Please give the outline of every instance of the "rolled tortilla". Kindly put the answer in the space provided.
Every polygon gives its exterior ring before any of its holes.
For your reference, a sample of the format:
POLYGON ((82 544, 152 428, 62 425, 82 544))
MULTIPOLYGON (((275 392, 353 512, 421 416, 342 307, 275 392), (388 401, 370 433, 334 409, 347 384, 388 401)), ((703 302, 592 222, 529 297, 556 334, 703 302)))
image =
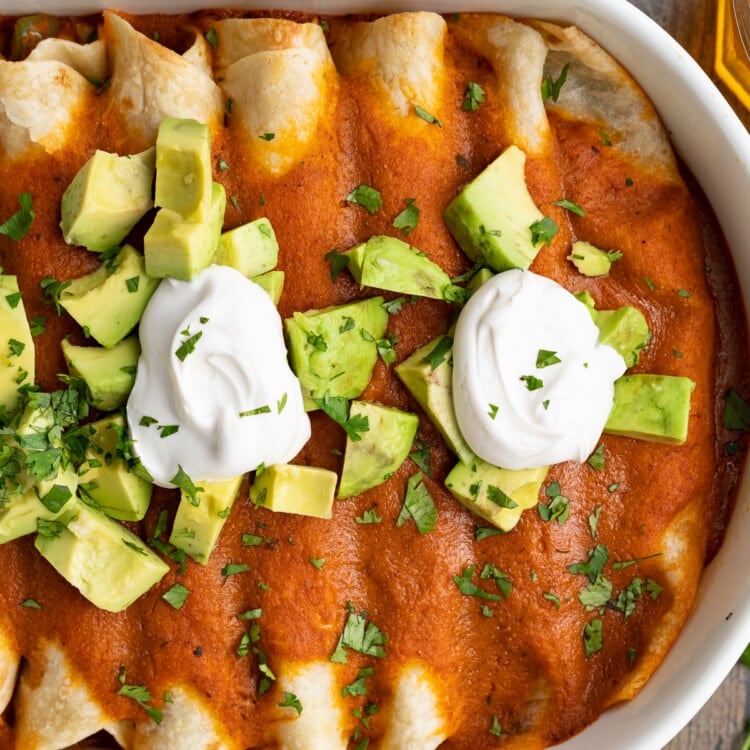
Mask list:
POLYGON ((62 750, 103 730, 109 733, 122 747, 130 747, 131 722, 124 720, 117 720, 108 714, 89 689, 81 675, 77 674, 71 662, 66 656, 64 646, 56 642, 46 642, 30 655, 20 680, 14 706, 16 718, 16 746, 31 750, 62 750))
POLYGON ((130 152, 141 150, 153 145, 160 122, 167 117, 193 118, 207 124, 215 133, 221 125, 224 103, 221 93, 210 74, 210 48, 204 37, 197 33, 194 44, 184 55, 180 55, 135 30, 126 20, 112 12, 104 12, 104 34, 112 82, 106 93, 108 104, 105 119, 113 130, 120 133, 130 152))
POLYGON ((281 175, 303 159, 315 142, 319 129, 329 120, 335 106, 337 86, 337 77, 321 28, 315 24, 298 24, 280 19, 233 19, 215 24, 218 40, 221 86, 231 104, 230 124, 239 130, 246 140, 251 158, 272 174, 281 175))
POLYGON ((34 146, 39 146, 48 153, 54 153, 65 146, 80 119, 80 113, 90 106, 95 95, 94 86, 82 75, 69 65, 55 60, 29 60, 18 62, 4 61, 0 62, 0 143, 7 158, 18 159, 34 146))
POLYGON ((429 11, 388 15, 371 22, 350 23, 338 29, 334 25, 331 48, 337 67, 342 74, 364 77, 374 88, 381 105, 397 117, 402 118, 415 114, 415 107, 419 106, 439 118, 446 78, 444 67, 444 52, 446 24, 441 16, 429 11))
POLYGON ((54 38, 48 38, 40 41, 26 59, 30 61, 37 61, 50 60, 66 64, 78 72, 93 83, 104 84, 107 73, 106 44, 104 40, 100 39, 88 44, 79 44, 69 40, 54 38))

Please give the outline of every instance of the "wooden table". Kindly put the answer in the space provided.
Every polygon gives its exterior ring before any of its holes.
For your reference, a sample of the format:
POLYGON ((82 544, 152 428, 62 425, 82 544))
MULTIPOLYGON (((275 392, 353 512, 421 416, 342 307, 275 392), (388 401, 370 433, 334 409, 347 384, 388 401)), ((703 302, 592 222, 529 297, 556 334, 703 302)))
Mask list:
MULTIPOLYGON (((739 750, 746 734, 745 724, 750 720, 750 670, 738 664, 702 710, 664 750, 739 750)), ((638 7, 654 19, 674 37, 699 63, 717 84, 746 126, 750 129, 750 114, 733 94, 720 82, 713 69, 714 50, 716 35, 716 10, 717 0, 630 0, 638 7)))

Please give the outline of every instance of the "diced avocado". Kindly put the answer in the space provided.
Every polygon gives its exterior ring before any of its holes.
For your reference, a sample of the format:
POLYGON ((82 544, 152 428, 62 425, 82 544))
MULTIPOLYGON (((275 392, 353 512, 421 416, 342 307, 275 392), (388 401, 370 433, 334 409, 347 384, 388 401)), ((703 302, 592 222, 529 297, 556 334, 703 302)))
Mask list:
POLYGON ((683 444, 687 438, 691 395, 696 384, 688 377, 651 374, 628 374, 616 380, 613 406, 604 429, 606 433, 672 444, 683 444))
POLYGON ((510 531, 518 522, 524 510, 534 507, 538 501, 539 492, 548 472, 548 467, 518 470, 509 470, 494 466, 477 458, 469 463, 459 463, 450 471, 445 480, 445 485, 456 499, 469 510, 504 531, 510 531))
POLYGON ((331 518, 337 477, 336 473, 322 468, 290 464, 270 465, 257 473, 250 492, 251 500, 258 505, 276 512, 292 513, 326 519, 331 518))
POLYGON ((470 295, 476 291, 487 281, 495 275, 490 269, 483 267, 478 270, 466 284, 466 289, 470 295))
POLYGON ((0 509, 0 544, 37 532, 37 520, 50 521, 55 520, 62 512, 62 508, 56 512, 50 511, 40 500, 35 491, 32 489, 16 495, 12 495, 10 500, 0 509))
POLYGON ((614 310, 603 310, 594 312, 594 321, 599 329, 599 342, 613 347, 625 360, 627 367, 631 367, 638 362, 639 355, 650 339, 650 333, 647 322, 643 314, 636 308, 629 306, 624 306, 614 310))
POLYGON ((11 412, 19 402, 19 386, 34 384, 35 375, 35 348, 16 277, 11 275, 0 275, 0 350, 0 411, 11 412))
POLYGON ((119 523, 79 501, 74 501, 62 513, 54 527, 36 535, 35 547, 54 568, 85 597, 100 609, 112 612, 122 611, 157 583, 169 570, 169 566, 147 547, 141 539, 119 523))
POLYGON ((273 269, 278 264, 278 243, 272 225, 267 218, 263 217, 254 221, 241 225, 221 234, 219 246, 214 259, 215 263, 232 267, 239 271, 249 278, 253 278, 273 269))
POLYGON ((595 302, 591 294, 588 290, 585 289, 575 293, 574 296, 583 304, 588 308, 593 318, 595 318, 595 302))
POLYGON ((417 350, 394 368, 395 372, 426 413, 445 440, 448 446, 458 457, 461 461, 468 463, 474 458, 474 453, 461 435, 455 416, 452 393, 452 340, 450 336, 441 336, 429 342, 417 350), (440 353, 432 363, 429 356, 436 352, 440 353))
POLYGON ((153 223, 144 236, 144 248, 146 273, 153 278, 171 277, 182 280, 190 280, 211 264, 218 247, 226 205, 226 194, 223 186, 214 182, 211 193, 210 210, 205 220, 195 221, 184 219, 178 212, 163 207, 156 215, 153 223))
MULTIPOLYGON (((78 476, 72 464, 61 457, 57 469, 53 468, 48 475, 38 478, 24 470, 18 474, 19 491, 10 494, 10 498, 0 509, 0 544, 37 531, 37 519, 55 520, 75 493, 78 483, 78 476)), ((28 405, 20 417, 14 437, 6 436, 3 442, 10 448, 20 448, 30 458, 36 453, 49 455, 50 451, 58 451, 61 447, 61 439, 48 433, 55 424, 50 410, 28 405)))
POLYGON ((111 411, 117 409, 124 404, 133 386, 136 368, 140 352, 138 336, 134 335, 124 339, 110 349, 94 346, 79 346, 71 344, 67 339, 62 339, 61 346, 71 375, 81 377, 87 386, 92 404, 101 411, 111 411))
POLYGON ((79 245, 96 252, 105 251, 120 243, 145 213, 153 206, 152 189, 154 174, 154 147, 144 152, 130 156, 124 156, 97 150, 77 174, 62 196, 60 225, 66 242, 73 245, 79 245))
POLYGON ((159 282, 147 276, 143 257, 131 245, 125 245, 112 262, 106 262, 93 272, 73 280, 60 296, 60 304, 98 343, 107 348, 112 348, 131 332, 139 320, 150 298, 159 282))
POLYGON ((274 270, 252 277, 252 280, 263 288, 268 293, 275 305, 278 305, 283 289, 285 279, 285 275, 284 271, 274 270))
POLYGON ((527 269, 538 253, 539 247, 532 240, 531 226, 544 218, 529 194, 525 178, 525 153, 512 144, 481 173, 461 191, 445 210, 444 218, 451 233, 465 253, 473 260, 482 261, 493 270, 501 271, 513 268, 527 269))
POLYGON ((577 241, 572 244, 571 253, 568 258, 575 266, 580 273, 588 277, 597 277, 609 274, 613 262, 619 255, 604 251, 590 243, 585 241, 577 241))
POLYGON ((343 468, 337 497, 343 498, 358 494, 383 482, 397 470, 406 458, 413 444, 419 425, 419 419, 417 415, 394 408, 362 401, 353 401, 350 406, 350 417, 358 416, 368 419, 368 430, 361 433, 359 441, 347 436, 343 468))
POLYGON ((347 267, 357 282, 362 285, 404 294, 415 295, 437 299, 444 299, 446 289, 452 286, 450 278, 440 267, 416 248, 395 237, 381 235, 370 238, 367 242, 358 244, 344 254, 348 259, 347 267))
POLYGON ((302 386, 305 408, 309 411, 319 408, 314 400, 327 394, 334 397, 355 398, 363 392, 370 380, 378 354, 376 341, 384 336, 388 321, 388 314, 383 306, 383 298, 378 296, 343 305, 296 313, 284 321, 288 342, 292 367, 302 386))
POLYGON ((133 521, 141 520, 145 515, 151 499, 152 485, 141 477, 129 470, 127 462, 118 451, 118 444, 125 430, 125 424, 122 415, 117 414, 94 422, 87 426, 89 441, 85 454, 85 460, 79 471, 79 492, 105 514, 115 519, 133 521))
POLYGON ((219 538, 240 488, 244 475, 224 481, 201 481, 196 484, 204 489, 196 494, 197 505, 192 502, 190 497, 183 491, 180 498, 169 541, 201 564, 206 564, 219 538))
POLYGON ((156 163, 155 204, 179 215, 182 219, 198 223, 207 221, 212 211, 212 185, 211 136, 209 126, 192 119, 165 118, 159 126, 156 143, 156 163))

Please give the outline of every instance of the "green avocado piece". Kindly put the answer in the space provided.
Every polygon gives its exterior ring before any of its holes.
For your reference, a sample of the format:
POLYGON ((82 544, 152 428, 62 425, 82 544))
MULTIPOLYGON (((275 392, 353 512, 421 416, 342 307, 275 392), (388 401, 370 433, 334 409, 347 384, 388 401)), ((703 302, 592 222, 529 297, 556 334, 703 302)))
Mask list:
POLYGON ((477 291, 483 284, 495 275, 493 271, 485 267, 481 267, 471 278, 466 285, 466 289, 470 295, 477 291))
POLYGON ((19 387, 33 384, 35 376, 35 348, 16 277, 11 275, 0 275, 0 349, 0 412, 10 412, 17 406, 19 399, 19 387))
POLYGON ((681 445, 687 440, 691 397, 695 384, 689 377, 639 373, 624 375, 615 382, 613 407, 604 428, 605 433, 637 438, 650 441, 681 445))
POLYGON ((125 609, 165 576, 170 567, 163 561, 138 537, 121 524, 109 518, 102 513, 77 500, 70 503, 54 524, 36 536, 35 547, 54 568, 86 598, 99 608, 111 612, 118 612, 125 609))
POLYGON ((146 273, 143 257, 131 245, 125 245, 111 263, 106 262, 93 272, 73 280, 60 296, 60 304, 98 343, 107 348, 112 348, 131 332, 140 319, 145 307, 158 284, 158 280, 150 278, 146 273))
POLYGON ((476 458, 469 463, 460 462, 446 476, 445 485, 454 497, 467 509, 504 531, 510 531, 518 523, 523 511, 533 507, 537 504, 540 488, 547 475, 548 466, 531 469, 511 470, 500 468, 476 458))
POLYGON ((252 277, 252 280, 263 288, 269 295, 275 305, 278 305, 283 289, 285 279, 285 275, 284 271, 274 270, 252 277))
POLYGON ((370 380, 378 354, 376 341, 384 336, 388 321, 388 314, 383 306, 384 299, 379 296, 343 305, 296 313, 284 321, 288 342, 292 368, 302 385, 305 409, 309 411, 319 408, 315 401, 327 394, 333 397, 356 398, 363 392, 370 380))
POLYGON ((196 494, 197 506, 182 490, 170 537, 169 542, 189 555, 198 562, 205 565, 215 547, 241 486, 244 475, 224 481, 203 481, 196 483, 204 490, 196 494))
POLYGON ((154 147, 129 157, 97 150, 77 174, 62 196, 60 225, 65 241, 70 244, 83 246, 92 251, 101 252, 121 243, 135 225, 153 205, 152 190, 154 175, 154 147))
POLYGON ((627 367, 631 367, 638 363, 640 353, 648 343, 650 338, 650 333, 647 322, 644 316, 638 309, 631 306, 624 306, 614 310, 608 310, 594 311, 594 321, 599 329, 599 342, 613 347, 625 360, 627 367))
POLYGON ((156 157, 155 204, 179 215, 182 219, 195 223, 207 222, 212 211, 212 187, 211 134, 208 126, 195 120, 178 118, 166 118, 160 123, 156 141, 156 157))
POLYGON ((577 241, 572 244, 571 253, 568 258, 575 266, 580 273, 588 277, 594 277, 603 276, 609 274, 614 258, 619 257, 603 250, 586 241, 577 241))
POLYGON ((236 227, 221 234, 219 245, 214 259, 215 263, 232 267, 239 271, 249 278, 256 277, 269 271, 277 265, 279 246, 271 223, 265 216, 253 221, 236 227))
POLYGON ((353 401, 350 406, 350 417, 358 416, 367 419, 369 427, 367 431, 360 433, 360 440, 352 440, 351 435, 347 437, 342 473, 338 491, 338 498, 345 498, 362 492, 383 482, 397 470, 406 458, 413 444, 419 425, 419 419, 417 415, 394 408, 363 401, 353 401))
POLYGON ((133 386, 136 368, 140 352, 140 344, 137 336, 133 335, 124 339, 109 349, 95 346, 79 346, 72 344, 66 339, 62 340, 61 347, 71 375, 83 378, 89 391, 91 403, 101 411, 113 411, 124 404, 133 386))
POLYGON ((452 393, 452 337, 445 335, 434 339, 418 349, 394 368, 397 375, 427 414, 446 442, 448 446, 461 461, 468 463, 474 459, 474 454, 460 432, 455 415, 452 393))
POLYGON ((157 213, 151 226, 144 235, 144 250, 146 271, 151 278, 171 277, 183 280, 190 280, 211 264, 219 244, 226 205, 226 194, 223 186, 214 182, 211 192, 210 211, 205 219, 198 221, 183 218, 178 212, 168 208, 163 208, 157 213))
MULTIPOLYGON (((9 498, 0 510, 0 544, 37 531, 37 519, 55 520, 76 491, 79 480, 77 473, 71 463, 65 463, 61 460, 59 466, 41 480, 23 469, 18 475, 19 487, 17 492, 11 492, 9 498)), ((37 406, 28 405, 23 411, 13 433, 6 433, 1 437, 3 450, 20 449, 27 457, 62 449, 62 440, 55 434, 50 434, 54 421, 51 411, 37 406)))
POLYGON ((375 236, 342 254, 348 258, 347 267, 357 282, 362 285, 392 291, 403 294, 414 295, 437 299, 444 299, 446 290, 452 286, 450 278, 440 267, 416 248, 397 238, 383 235, 375 236))
POLYGON ((121 520, 133 521, 142 520, 148 509, 152 492, 152 485, 141 477, 130 471, 127 463, 118 452, 118 444, 126 428, 123 416, 118 414, 94 422, 87 426, 89 441, 85 454, 85 460, 79 470, 79 493, 88 501, 108 516, 121 520))
POLYGON ((491 164, 460 192, 444 211, 444 219, 451 233, 465 253, 473 260, 481 261, 497 272, 513 268, 528 269, 540 249, 532 240, 531 226, 544 218, 529 194, 525 178, 525 153, 512 144, 496 158, 491 164))
POLYGON ((257 473, 250 492, 250 497, 253 502, 274 512, 291 513, 325 519, 331 518, 337 477, 336 473, 323 468, 291 464, 278 464, 266 467, 257 473))

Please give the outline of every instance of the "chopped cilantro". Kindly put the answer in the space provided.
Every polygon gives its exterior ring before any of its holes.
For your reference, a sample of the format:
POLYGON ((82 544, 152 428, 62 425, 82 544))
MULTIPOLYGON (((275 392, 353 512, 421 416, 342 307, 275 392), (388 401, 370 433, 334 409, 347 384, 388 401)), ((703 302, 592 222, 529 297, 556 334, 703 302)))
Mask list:
POLYGON ((53 304, 57 313, 61 314, 60 298, 64 290, 71 286, 71 281, 58 281, 55 277, 47 276, 42 279, 39 283, 43 293, 44 301, 49 304, 53 304))
POLYGON ((140 276, 136 276, 130 278, 126 280, 126 287, 129 293, 134 293, 138 291, 140 279, 140 276))
POLYGON ((314 398, 315 402, 328 416, 341 425, 351 440, 356 441, 361 440, 361 433, 369 431, 369 417, 360 415, 349 416, 349 400, 342 397, 332 397, 327 393, 322 399, 314 398))
POLYGON ((181 490, 185 495, 190 503, 195 506, 200 505, 200 500, 197 496, 199 492, 203 492, 204 488, 195 485, 192 480, 184 470, 178 463, 178 473, 170 480, 173 485, 181 490))
POLYGON ((169 605, 178 610, 182 608, 186 601, 190 591, 183 585, 179 583, 176 583, 166 591, 162 596, 162 597, 169 605))
POLYGON ((487 485, 487 498, 496 505, 502 508, 510 509, 517 508, 518 504, 513 499, 497 486, 491 485, 487 485))
POLYGON ((502 736, 502 729, 497 715, 493 715, 493 716, 490 728, 488 732, 494 736, 502 736))
POLYGON ((410 518, 414 521, 419 533, 424 534, 433 532, 437 525, 437 511, 432 496, 422 480, 424 476, 420 471, 409 478, 405 498, 400 512, 396 522, 396 527, 401 527, 410 518))
POLYGON ((189 334, 189 329, 186 329, 181 333, 186 336, 174 354, 182 361, 184 361, 188 355, 194 352, 197 343, 202 336, 202 330, 192 335, 189 334))
POLYGON ((331 262, 331 277, 332 281, 335 281, 338 275, 347 267, 348 261, 348 257, 340 252, 338 249, 334 248, 325 254, 324 259, 331 262))
POLYGON ((472 596, 496 602, 502 600, 499 595, 485 591, 471 581, 476 566, 472 565, 463 570, 460 576, 455 576, 453 580, 456 584, 461 594, 468 596, 472 596))
POLYGON ((382 523, 382 517, 378 516, 376 506, 371 508, 363 512, 362 516, 355 517, 355 522, 359 524, 365 524, 382 523))
POLYGON ((531 224, 529 228, 532 236, 532 244, 536 245, 543 242, 547 247, 560 229, 551 217, 545 216, 544 218, 531 224))
POLYGON ((488 404, 489 408, 488 415, 490 419, 495 420, 496 417, 499 409, 498 405, 490 403, 488 404))
POLYGON ((366 679, 374 674, 374 669, 370 667, 360 669, 354 682, 342 688, 342 697, 355 696, 363 696, 367 694, 366 679))
POLYGON ((453 344, 453 338, 446 335, 441 338, 431 352, 424 357, 423 361, 430 363, 431 370, 435 370, 438 366, 444 362, 448 353, 451 349, 453 344))
POLYGON ((507 533, 501 529, 492 527, 476 527, 474 534, 476 540, 479 541, 496 536, 503 535, 507 533))
POLYGON ((350 649, 358 653, 379 658, 385 657, 385 646, 388 640, 385 634, 372 622, 367 620, 367 612, 357 614, 352 605, 348 603, 348 614, 342 634, 329 661, 336 663, 347 663, 347 655, 345 649, 350 649))
POLYGON ((555 351, 540 349, 537 354, 536 365, 537 368, 541 369, 562 362, 555 351))
POLYGON ((569 516, 569 499, 563 495, 558 481, 554 479, 545 489, 545 493, 552 501, 548 504, 539 502, 537 507, 540 518, 546 522, 556 520, 559 525, 563 525, 567 520, 569 516))
POLYGON ((461 107, 464 111, 476 111, 481 103, 485 103, 486 92, 480 84, 473 82, 469 82, 464 91, 464 96, 461 107))
POLYGON ((225 578, 234 575, 246 572, 250 569, 249 565, 245 563, 229 563, 223 567, 221 571, 221 575, 225 577, 225 578))
POLYGON ((382 205, 382 201, 380 192, 374 188, 365 184, 361 184, 348 194, 345 199, 348 202, 362 206, 371 214, 375 214, 382 205))
POLYGON ((270 132, 266 132, 266 133, 261 134, 260 133, 259 138, 266 141, 272 141, 275 137, 275 133, 270 132))
POLYGON ((595 618, 584 625, 583 636, 585 655, 588 658, 601 650, 603 646, 602 633, 602 619, 595 618))
POLYGON ((592 454, 587 458, 587 464, 593 469, 597 471, 603 470, 606 466, 606 459, 604 453, 604 447, 603 443, 600 443, 592 454))
POLYGON ((569 572, 575 575, 586 575, 592 583, 597 579, 602 572, 609 556, 607 548, 604 545, 598 544, 590 552, 589 560, 566 566, 569 572))
POLYGON ((22 297, 22 292, 19 292, 8 294, 5 297, 7 304, 12 309, 18 308, 17 307, 20 302, 22 297))
POLYGON ((151 694, 148 689, 142 686, 126 684, 126 671, 124 666, 121 666, 119 671, 118 680, 120 683, 120 687, 116 695, 129 698, 137 703, 146 712, 148 716, 158 724, 161 723, 163 716, 160 710, 152 706, 148 705, 153 699, 151 694))
POLYGON ((543 101, 551 98, 553 102, 557 102, 562 88, 566 80, 569 67, 569 64, 565 64, 561 70, 557 79, 553 79, 551 74, 547 74, 542 82, 541 89, 541 94, 543 101))
POLYGON ((584 209, 577 204, 567 199, 563 199, 561 200, 552 202, 552 204, 563 208, 581 217, 585 215, 584 209))
POLYGON ((591 514, 589 515, 588 520, 589 528, 592 539, 596 539, 599 518, 602 510, 602 506, 597 506, 591 514))
POLYGON ((159 425, 157 428, 160 434, 160 438, 166 438, 178 432, 179 430, 179 425, 159 425))
POLYGON ((205 34, 205 38, 215 52, 216 48, 217 50, 218 40, 217 31, 213 28, 209 28, 205 34))
POLYGON ((430 446, 426 443, 418 439, 415 442, 415 446, 416 450, 408 454, 408 456, 426 476, 431 476, 431 459, 430 446))
POLYGON ((491 563, 486 563, 483 568, 480 574, 480 579, 489 579, 494 580, 503 597, 507 600, 509 597, 513 587, 512 583, 507 574, 499 570, 496 566, 491 563))
POLYGON ((522 375, 519 379, 524 382, 525 382, 527 390, 532 391, 537 390, 542 388, 544 384, 542 380, 532 375, 522 375))
POLYGON ((395 218, 392 224, 393 227, 401 230, 404 235, 407 235, 417 227, 420 215, 420 211, 413 198, 405 198, 406 206, 395 218))
POLYGON ((557 609, 560 609, 561 603, 560 598, 552 592, 543 592, 542 595, 543 598, 553 603, 557 609))
POLYGON ((29 191, 18 194, 18 200, 20 207, 13 215, 0 225, 0 233, 15 241, 21 240, 28 232, 35 217, 35 213, 32 207, 32 195, 29 191))
POLYGON ((442 128, 442 122, 433 115, 418 104, 415 107, 415 112, 418 117, 422 119, 429 124, 433 124, 438 126, 438 127, 442 128))
POLYGON ((311 557, 309 561, 317 570, 322 570, 325 564, 326 560, 325 558, 317 558, 311 557))
POLYGON ((583 604, 587 611, 606 606, 612 595, 613 586, 611 582, 600 573, 596 578, 584 587, 579 593, 579 601, 583 604))
POLYGON ((42 605, 33 598, 28 598, 20 603, 20 606, 27 608, 34 609, 39 609, 39 610, 43 609, 42 605))
POLYGON ((302 712, 303 708, 301 703, 294 693, 285 691, 284 695, 284 699, 280 702, 278 704, 279 707, 290 707, 296 710, 296 711, 299 716, 302 712))

